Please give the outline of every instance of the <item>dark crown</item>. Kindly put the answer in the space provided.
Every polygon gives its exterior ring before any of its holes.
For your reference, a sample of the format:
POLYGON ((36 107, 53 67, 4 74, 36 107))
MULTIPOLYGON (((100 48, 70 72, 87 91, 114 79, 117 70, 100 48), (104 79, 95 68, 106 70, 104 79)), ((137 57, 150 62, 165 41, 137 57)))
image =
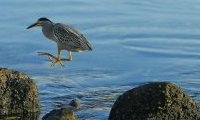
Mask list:
POLYGON ((44 17, 40 18, 39 17, 38 21, 50 21, 50 20, 44 17))

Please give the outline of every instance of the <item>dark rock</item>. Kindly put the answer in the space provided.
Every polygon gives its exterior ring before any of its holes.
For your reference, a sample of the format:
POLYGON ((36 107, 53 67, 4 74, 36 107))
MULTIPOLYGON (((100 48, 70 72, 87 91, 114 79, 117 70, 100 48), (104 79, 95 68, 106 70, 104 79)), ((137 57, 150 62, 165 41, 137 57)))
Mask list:
POLYGON ((74 99, 68 104, 74 109, 72 110, 76 110, 80 109, 80 103, 78 99, 74 99))
POLYGON ((151 83, 135 88, 132 89, 126 92, 122 95, 118 97, 112 108, 109 116, 109 120, 200 120, 200 109, 195 101, 174 84, 166 82, 154 82, 156 83, 151 83))
POLYGON ((66 108, 60 108, 62 109, 54 110, 53 110, 49 113, 45 115, 42 119, 43 120, 77 120, 77 117, 76 117, 74 112, 73 111, 66 108))
POLYGON ((38 112, 40 107, 39 104, 38 95, 38 91, 36 86, 32 80, 26 75, 20 72, 11 70, 4 68, 0 68, 0 97, 1 95, 0 104, 0 115, 4 115, 21 114, 25 114, 34 112, 38 112))
POLYGON ((39 120, 39 112, 34 112, 36 113, 23 113, 25 114, 21 113, 23 114, 19 114, 5 115, 7 116, 3 115, 5 116, 0 116, 0 120, 39 120))

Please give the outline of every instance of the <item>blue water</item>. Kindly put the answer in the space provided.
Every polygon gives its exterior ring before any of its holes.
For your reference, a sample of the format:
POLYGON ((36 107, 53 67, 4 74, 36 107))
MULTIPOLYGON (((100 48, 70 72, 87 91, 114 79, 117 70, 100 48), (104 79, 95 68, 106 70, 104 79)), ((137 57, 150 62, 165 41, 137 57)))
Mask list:
MULTIPOLYGON (((156 81, 170 81, 182 87, 191 96, 200 103, 200 14, 200 0, 169 0, 165 1, 161 0, 103 0, 99 1, 85 0, 56 0, 39 0, 31 1, 23 0, 19 1, 9 0, 0 0, 0 66, 25 72, 33 78, 39 89, 41 105, 41 113, 40 118, 51 110, 68 103, 71 99, 78 98, 81 104, 81 109, 75 112, 80 119, 91 120, 102 120, 107 119, 112 105, 118 96, 127 90, 147 82, 156 81), (47 59, 36 54, 40 51, 46 51, 55 54, 57 53, 56 44, 43 36, 40 28, 27 30, 26 27, 36 21, 40 17, 46 17, 56 22, 61 22, 72 26, 83 33, 93 46, 95 50, 91 52, 73 53, 73 61, 64 63, 65 67, 63 68, 59 66, 51 67, 47 59)), ((63 52, 63 57, 67 56, 67 52, 63 52)))

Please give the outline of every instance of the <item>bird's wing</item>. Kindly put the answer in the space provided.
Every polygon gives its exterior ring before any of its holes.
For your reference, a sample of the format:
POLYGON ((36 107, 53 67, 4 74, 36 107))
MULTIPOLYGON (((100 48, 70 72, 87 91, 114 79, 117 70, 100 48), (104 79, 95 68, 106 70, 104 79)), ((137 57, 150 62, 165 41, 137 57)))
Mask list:
POLYGON ((71 27, 70 26, 59 23, 56 23, 54 26, 54 34, 55 36, 60 42, 65 43, 70 43, 72 46, 72 43, 74 47, 79 48, 83 50, 92 50, 92 48, 90 44, 84 36, 77 31, 71 27))

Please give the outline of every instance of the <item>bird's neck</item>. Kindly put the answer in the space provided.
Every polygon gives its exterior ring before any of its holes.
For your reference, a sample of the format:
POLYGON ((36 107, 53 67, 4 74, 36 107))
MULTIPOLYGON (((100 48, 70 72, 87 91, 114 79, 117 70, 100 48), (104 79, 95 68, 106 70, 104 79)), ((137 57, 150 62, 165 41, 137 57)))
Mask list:
POLYGON ((53 31, 53 27, 54 23, 53 22, 49 22, 45 24, 42 26, 42 31, 44 35, 48 38, 52 40, 54 40, 53 31))

